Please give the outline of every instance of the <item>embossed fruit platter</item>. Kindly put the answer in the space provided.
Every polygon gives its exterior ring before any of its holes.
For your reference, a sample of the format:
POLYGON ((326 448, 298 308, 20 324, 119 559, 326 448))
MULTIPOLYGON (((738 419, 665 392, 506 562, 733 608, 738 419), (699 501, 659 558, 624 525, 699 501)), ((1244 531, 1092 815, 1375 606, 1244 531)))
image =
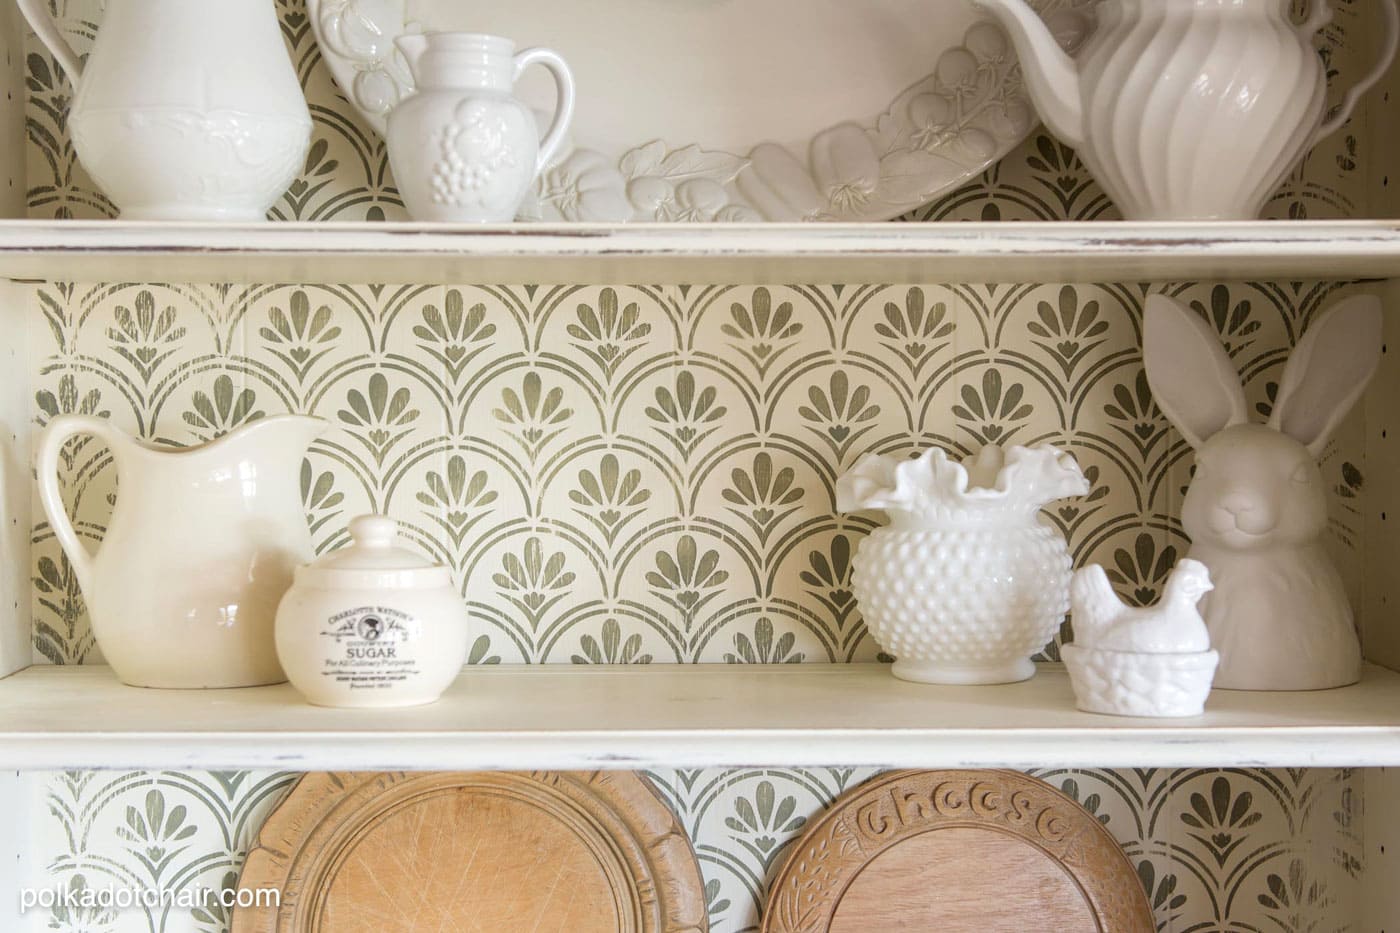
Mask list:
MULTIPOLYGON (((891 219, 978 175, 1026 137, 1038 122, 1024 90, 1014 51, 1002 30, 965 0, 603 0, 582 4, 550 0, 492 3, 451 0, 308 0, 313 28, 339 86, 368 123, 382 133, 388 111, 413 89, 413 78, 392 39, 407 33, 463 29, 517 37, 522 46, 549 45, 568 59, 578 79, 579 105, 571 145, 545 174, 521 215, 533 219, 595 222, 797 220, 869 221, 891 219)), ((1092 30, 1094 0, 1039 0, 1035 4, 1065 46, 1077 46, 1092 30)), ((524 101, 547 115, 555 96, 541 75, 525 75, 519 88, 524 101)))

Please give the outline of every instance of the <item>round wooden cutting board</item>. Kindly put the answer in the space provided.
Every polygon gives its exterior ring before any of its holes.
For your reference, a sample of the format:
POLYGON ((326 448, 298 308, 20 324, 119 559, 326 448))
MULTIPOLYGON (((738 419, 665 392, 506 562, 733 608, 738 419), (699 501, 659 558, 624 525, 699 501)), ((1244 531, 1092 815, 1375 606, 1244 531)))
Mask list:
POLYGON ((881 775, 843 795, 797 842, 772 887, 762 927, 763 933, 855 933, 939 930, 948 933, 1024 933, 1035 929, 1063 933, 1154 933, 1153 915, 1139 878, 1118 844, 1094 816, 1046 783, 1018 773, 995 771, 899 771, 881 775))
POLYGON ((703 887, 694 853, 675 816, 644 778, 627 772, 558 772, 512 773, 461 772, 455 773, 315 773, 305 775, 268 819, 242 870, 241 888, 279 888, 281 906, 236 910, 232 933, 394 933, 416 931, 606 933, 697 933, 708 929, 703 887))

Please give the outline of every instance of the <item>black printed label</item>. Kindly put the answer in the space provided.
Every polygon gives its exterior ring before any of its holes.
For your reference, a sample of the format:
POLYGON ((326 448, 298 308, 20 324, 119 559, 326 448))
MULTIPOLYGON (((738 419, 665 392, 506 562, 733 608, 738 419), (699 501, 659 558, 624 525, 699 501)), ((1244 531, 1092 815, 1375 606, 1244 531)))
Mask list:
POLYGON ((356 608, 339 613, 329 619, 320 637, 334 641, 334 647, 326 651, 322 676, 330 678, 354 691, 390 689, 420 672, 418 662, 409 649, 418 627, 412 616, 391 608, 374 606, 356 608))

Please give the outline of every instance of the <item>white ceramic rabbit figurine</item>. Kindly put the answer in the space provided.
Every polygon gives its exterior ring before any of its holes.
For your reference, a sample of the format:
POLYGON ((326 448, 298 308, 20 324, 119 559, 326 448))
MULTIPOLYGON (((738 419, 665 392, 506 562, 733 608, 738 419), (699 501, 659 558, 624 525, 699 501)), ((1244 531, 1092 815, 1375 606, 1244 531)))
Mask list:
POLYGON ((1196 473, 1182 507, 1182 524, 1192 541, 1190 556, 1208 565, 1216 587, 1200 604, 1221 662, 1214 682, 1217 688, 1253 690, 1311 690, 1346 686, 1360 678, 1361 653, 1353 616, 1341 579, 1322 544, 1328 517, 1324 481, 1316 461, 1334 429, 1359 398, 1380 361, 1383 315, 1378 298, 1356 297, 1341 302, 1306 331, 1285 367, 1268 425, 1251 424, 1238 373, 1208 323, 1173 299, 1155 294, 1147 302, 1144 339, 1147 376, 1158 405, 1196 451, 1196 473))

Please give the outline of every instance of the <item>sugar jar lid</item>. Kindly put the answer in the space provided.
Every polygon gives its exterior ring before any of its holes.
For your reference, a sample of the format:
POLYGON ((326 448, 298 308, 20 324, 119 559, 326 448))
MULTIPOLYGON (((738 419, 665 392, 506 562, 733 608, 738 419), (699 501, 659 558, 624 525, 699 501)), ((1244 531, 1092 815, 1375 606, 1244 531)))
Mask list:
POLYGON ((322 556, 312 563, 297 569, 296 582, 327 588, 375 588, 398 589, 435 588, 451 585, 451 576, 447 568, 401 546, 398 523, 392 517, 370 514, 351 519, 349 526, 352 543, 322 556))

